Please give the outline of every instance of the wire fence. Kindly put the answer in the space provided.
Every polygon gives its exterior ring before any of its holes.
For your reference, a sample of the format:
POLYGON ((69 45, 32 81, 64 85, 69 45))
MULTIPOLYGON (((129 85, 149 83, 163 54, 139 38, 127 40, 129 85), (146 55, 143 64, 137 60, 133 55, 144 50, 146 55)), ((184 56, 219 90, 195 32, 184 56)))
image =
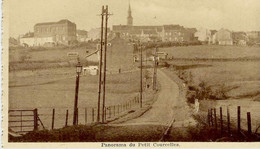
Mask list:
MULTIPOLYGON (((38 113, 31 114, 32 118, 32 127, 37 127, 37 131, 38 130, 45 129, 56 129, 65 127, 70 126, 73 124, 72 119, 73 121, 74 109, 72 108, 38 108, 40 109, 28 110, 26 111, 32 112, 36 110, 37 112, 38 113), (37 123, 33 121, 35 116, 38 120, 37 123)), ((104 116, 105 123, 115 120, 120 117, 125 115, 132 111, 137 109, 140 108, 140 98, 141 97, 137 96, 136 97, 130 100, 126 101, 122 103, 106 106, 104 109, 104 116)), ((97 107, 81 107, 77 109, 77 124, 80 125, 89 125, 94 124, 98 122, 97 117, 97 107)), ((15 129, 14 131, 20 133, 21 130, 25 130, 20 128, 21 126, 22 121, 28 120, 24 118, 23 119, 19 117, 17 121, 19 125, 19 129, 15 129)), ((103 111, 101 108, 100 111, 100 122, 102 121, 103 111)), ((13 119, 11 120, 10 118, 9 123, 9 127, 13 127, 13 119)), ((26 129, 26 133, 27 132, 36 130, 36 129, 26 129)), ((20 114, 22 110, 21 110, 17 112, 19 112, 19 116, 22 114, 20 114)), ((14 110, 10 110, 8 111, 12 111, 14 110)), ((24 113, 23 118, 25 115, 24 113)))
POLYGON ((235 133, 235 135, 239 135, 243 136, 247 138, 258 133, 259 125, 253 133, 252 128, 251 112, 246 112, 246 123, 244 120, 245 125, 247 126, 246 129, 242 129, 241 126, 241 120, 242 122, 241 115, 241 107, 239 106, 237 106, 236 114, 237 113, 235 119, 233 115, 231 118, 230 110, 228 106, 225 110, 221 107, 219 107, 219 109, 214 108, 208 109, 207 116, 207 125, 210 127, 215 129, 216 133, 216 134, 220 134, 222 136, 226 135, 231 136, 235 133), (224 111, 226 115, 224 117, 224 111))

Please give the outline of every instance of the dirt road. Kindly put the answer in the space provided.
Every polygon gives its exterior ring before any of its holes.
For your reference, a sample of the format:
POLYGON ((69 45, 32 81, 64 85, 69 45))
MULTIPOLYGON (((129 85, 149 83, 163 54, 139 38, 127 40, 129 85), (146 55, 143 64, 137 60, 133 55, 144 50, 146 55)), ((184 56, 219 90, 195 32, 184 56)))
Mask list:
POLYGON ((154 102, 151 109, 138 118, 126 121, 127 122, 122 123, 122 125, 158 125, 169 126, 173 120, 174 118, 175 123, 180 126, 189 125, 195 121, 192 119, 190 110, 185 100, 185 98, 180 98, 179 95, 179 86, 168 76, 163 72, 160 70, 158 70, 158 81, 160 82, 161 86, 161 90, 159 93, 157 101, 154 102))

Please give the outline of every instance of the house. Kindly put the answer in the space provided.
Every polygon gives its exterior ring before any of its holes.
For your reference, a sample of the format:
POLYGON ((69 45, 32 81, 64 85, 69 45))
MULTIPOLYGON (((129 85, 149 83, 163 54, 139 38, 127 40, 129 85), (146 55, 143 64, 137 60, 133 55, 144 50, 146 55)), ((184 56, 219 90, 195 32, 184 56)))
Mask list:
POLYGON ((198 40, 195 36, 195 32, 196 34, 197 30, 196 28, 185 28, 184 41, 198 41, 198 40))
POLYGON ((77 41, 80 42, 87 42, 88 40, 88 32, 84 30, 77 30, 76 34, 77 38, 77 41))
POLYGON ((111 40, 109 40, 107 50, 107 67, 108 71, 116 71, 116 73, 119 69, 123 70, 123 69, 127 70, 133 67, 133 45, 130 41, 120 37, 120 34, 116 34, 118 35, 111 40))
POLYGON ((29 32, 27 33, 21 37, 20 38, 20 45, 21 45, 25 47, 31 47, 35 45, 34 34, 35 33, 29 32))
POLYGON ((226 29, 222 29, 224 28, 220 29, 216 34, 216 38, 218 46, 219 45, 233 45, 233 39, 232 32, 226 29))
POLYGON ((207 29, 203 28, 202 28, 198 29, 198 30, 195 34, 194 36, 198 38, 198 40, 205 44, 208 44, 210 40, 211 36, 211 31, 207 29))
POLYGON ((183 34, 183 32, 182 32, 184 28, 182 26, 178 25, 163 25, 162 34, 162 41, 165 42, 169 41, 173 41, 177 42, 184 41, 183 34))
POLYGON ((34 30, 35 46, 43 46, 47 44, 51 44, 55 45, 62 44, 69 45, 76 41, 77 40, 76 35, 76 24, 66 19, 55 22, 50 22, 38 23, 34 26, 34 30))
POLYGON ((233 39, 233 41, 235 45, 246 46, 248 41, 249 41, 249 39, 246 33, 244 32, 234 32, 232 33, 233 39))
POLYGON ((246 33, 248 37, 250 42, 256 44, 260 44, 260 31, 251 31, 246 33))

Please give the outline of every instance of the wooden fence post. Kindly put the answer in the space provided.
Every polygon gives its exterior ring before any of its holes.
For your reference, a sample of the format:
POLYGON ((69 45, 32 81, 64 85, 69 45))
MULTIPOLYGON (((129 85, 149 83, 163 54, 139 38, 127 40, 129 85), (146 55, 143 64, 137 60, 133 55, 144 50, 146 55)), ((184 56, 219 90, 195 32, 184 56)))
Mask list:
POLYGON ((36 110, 35 108, 33 112, 34 114, 34 131, 37 131, 38 129, 38 112, 37 107, 36 110))
POLYGON ((94 108, 92 108, 92 121, 94 124, 94 108))
POLYGON ((212 112, 210 108, 209 110, 209 121, 210 119, 209 123, 211 127, 213 125, 212 122, 212 112))
POLYGON ((210 126, 210 111, 209 113, 210 110, 208 108, 208 116, 207 114, 208 118, 207 116, 208 120, 208 126, 210 126))
POLYGON ((119 116, 119 111, 120 105, 118 103, 117 108, 117 113, 119 116))
POLYGON ((105 113, 106 111, 106 119, 110 118, 109 117, 109 107, 107 107, 105 113))
POLYGON ((105 107, 104 110, 104 116, 105 114, 104 118, 106 122, 107 119, 107 107, 105 107))
POLYGON ((227 107, 227 125, 228 133, 230 136, 231 131, 230 133, 230 118, 229 107, 227 107))
POLYGON ((109 106, 109 118, 111 118, 111 106, 109 106))
POLYGON ((241 121, 240 117, 241 111, 240 106, 238 106, 237 109, 237 130, 240 135, 241 127, 240 125, 241 121))
POLYGON ((116 106, 114 104, 113 109, 114 109, 113 114, 114 112, 114 116, 115 118, 116 110, 116 106))
POLYGON ((220 118, 221 132, 221 136, 223 133, 223 122, 222 111, 222 107, 220 107, 220 118))
POLYGON ((85 126, 87 123, 87 106, 85 109, 85 126))
POLYGON ((66 110, 66 114, 65 123, 65 127, 69 126, 68 125, 68 110, 66 110))
POLYGON ((247 119, 248 129, 248 133, 250 136, 252 132, 251 125, 251 117, 250 112, 247 112, 247 119))
POLYGON ((214 118, 215 122, 214 120, 215 126, 216 132, 218 128, 217 119, 216 108, 214 108, 214 118))
POLYGON ((213 126, 214 125, 213 116, 213 110, 212 108, 210 114, 211 112, 211 125, 213 126))
POLYGON ((79 111, 78 113, 79 109, 77 107, 76 112, 76 123, 78 126, 78 121, 79 113, 78 115, 79 111))
POLYGON ((55 113, 55 109, 53 109, 52 118, 52 129, 54 129, 54 125, 55 113))

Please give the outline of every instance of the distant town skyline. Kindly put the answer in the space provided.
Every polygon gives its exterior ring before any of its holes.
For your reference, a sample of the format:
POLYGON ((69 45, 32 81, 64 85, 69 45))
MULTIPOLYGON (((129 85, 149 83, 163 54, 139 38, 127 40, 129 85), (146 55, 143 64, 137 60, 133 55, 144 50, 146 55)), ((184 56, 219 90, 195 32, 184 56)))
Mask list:
POLYGON ((221 0, 212 1, 206 0, 199 0, 195 1, 191 0, 132 0, 131 1, 125 0, 94 0, 79 0, 75 1, 67 0, 22 0, 10 0, 5 2, 9 9, 9 33, 11 37, 16 37, 29 31, 33 32, 33 28, 36 23, 47 22, 55 22, 63 19, 67 19, 77 24, 77 29, 91 30, 89 29, 100 27, 100 18, 98 15, 101 11, 101 5, 109 5, 109 12, 114 13, 109 19, 109 27, 120 24, 125 25, 127 21, 127 12, 129 3, 130 1, 134 25, 152 25, 175 24, 182 25, 186 27, 216 29, 225 28, 236 31, 249 31, 260 30, 260 2, 257 0, 227 0, 229 1, 221 0))

